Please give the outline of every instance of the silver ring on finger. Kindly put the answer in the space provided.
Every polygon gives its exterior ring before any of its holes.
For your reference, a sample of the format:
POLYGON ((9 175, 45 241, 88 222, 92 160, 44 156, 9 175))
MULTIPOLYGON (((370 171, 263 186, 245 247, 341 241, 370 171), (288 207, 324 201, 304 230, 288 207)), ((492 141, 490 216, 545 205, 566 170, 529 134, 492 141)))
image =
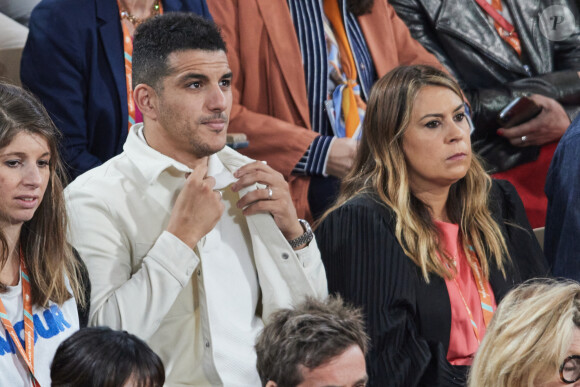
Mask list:
POLYGON ((273 192, 271 187, 268 186, 266 187, 268 191, 268 200, 272 200, 272 198, 273 192))
POLYGON ((527 136, 525 135, 523 136, 521 136, 521 140, 522 144, 526 142, 527 140, 527 136))

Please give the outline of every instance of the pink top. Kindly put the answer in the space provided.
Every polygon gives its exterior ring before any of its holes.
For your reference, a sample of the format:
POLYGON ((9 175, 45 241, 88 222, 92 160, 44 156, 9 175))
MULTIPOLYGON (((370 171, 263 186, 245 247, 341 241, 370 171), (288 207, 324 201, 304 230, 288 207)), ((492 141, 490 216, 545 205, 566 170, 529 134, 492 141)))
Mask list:
MULTIPOLYGON (((468 313, 461 295, 462 295, 470 310, 477 327, 480 337, 483 338, 486 328, 484 321, 480 297, 473 274, 463 250, 458 243, 459 225, 449 223, 434 221, 440 231, 444 250, 455 259, 457 271, 456 281, 452 279, 445 279, 451 306, 451 327, 447 360, 453 365, 471 365, 479 344, 468 313)), ((493 292, 490 287, 492 305, 494 312, 497 306, 493 292)))

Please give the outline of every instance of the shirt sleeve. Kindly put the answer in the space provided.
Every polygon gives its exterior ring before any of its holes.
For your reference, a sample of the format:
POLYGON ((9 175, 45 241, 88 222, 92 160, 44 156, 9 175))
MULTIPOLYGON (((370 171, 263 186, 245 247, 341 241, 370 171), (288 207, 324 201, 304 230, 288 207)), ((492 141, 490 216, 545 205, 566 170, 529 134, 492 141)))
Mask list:
POLYGON ((146 340, 159 328, 162 318, 166 315, 181 291, 187 284, 192 274, 200 261, 194 251, 172 234, 165 231, 158 237, 153 246, 131 243, 124 232, 125 225, 110 206, 87 191, 78 189, 68 189, 66 197, 70 224, 69 239, 87 266, 92 287, 89 320, 91 326, 105 325, 117 330, 126 330, 146 340), (135 264, 136 259, 140 260, 143 256, 140 266, 135 264))
POLYGON ((317 175, 327 177, 326 169, 328 158, 330 148, 334 139, 334 136, 320 136, 315 138, 300 160, 296 165, 293 171, 294 174, 308 176, 317 175))

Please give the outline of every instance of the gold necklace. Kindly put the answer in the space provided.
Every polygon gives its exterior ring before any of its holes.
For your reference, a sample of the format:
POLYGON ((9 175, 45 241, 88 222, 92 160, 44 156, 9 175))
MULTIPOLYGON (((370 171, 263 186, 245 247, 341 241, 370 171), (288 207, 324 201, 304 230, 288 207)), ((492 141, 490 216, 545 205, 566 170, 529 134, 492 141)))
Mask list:
MULTIPOLYGON (((150 17, 144 18, 139 18, 131 14, 126 8, 123 2, 120 0, 119 5, 121 6, 120 13, 121 18, 129 21, 135 28, 150 17)), ((155 0, 151 10, 151 17, 153 17, 160 14, 160 0, 155 0)))

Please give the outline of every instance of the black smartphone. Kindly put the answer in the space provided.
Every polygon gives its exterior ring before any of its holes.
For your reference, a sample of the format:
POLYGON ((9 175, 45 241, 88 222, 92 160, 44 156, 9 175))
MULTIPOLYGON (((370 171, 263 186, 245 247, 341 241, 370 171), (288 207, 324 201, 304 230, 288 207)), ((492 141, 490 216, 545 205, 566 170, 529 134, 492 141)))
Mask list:
POLYGON ((530 98, 524 96, 518 97, 513 100, 498 114, 497 121, 500 126, 504 128, 509 128, 523 123, 537 116, 542 111, 542 107, 538 105, 530 98))

